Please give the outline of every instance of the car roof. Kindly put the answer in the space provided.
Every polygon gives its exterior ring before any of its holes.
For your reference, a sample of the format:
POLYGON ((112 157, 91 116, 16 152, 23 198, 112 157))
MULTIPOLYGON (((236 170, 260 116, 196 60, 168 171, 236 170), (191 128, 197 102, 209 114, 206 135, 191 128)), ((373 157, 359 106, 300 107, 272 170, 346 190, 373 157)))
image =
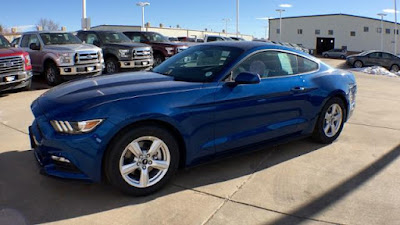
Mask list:
POLYGON ((295 52, 299 52, 291 48, 266 42, 245 41, 240 42, 234 41, 223 41, 219 42, 209 42, 202 45, 220 46, 233 47, 241 49, 245 51, 256 48, 271 49, 279 49, 291 51, 295 52))
POLYGON ((50 33, 72 33, 74 32, 64 31, 30 31, 22 33, 25 34, 35 34, 50 33))

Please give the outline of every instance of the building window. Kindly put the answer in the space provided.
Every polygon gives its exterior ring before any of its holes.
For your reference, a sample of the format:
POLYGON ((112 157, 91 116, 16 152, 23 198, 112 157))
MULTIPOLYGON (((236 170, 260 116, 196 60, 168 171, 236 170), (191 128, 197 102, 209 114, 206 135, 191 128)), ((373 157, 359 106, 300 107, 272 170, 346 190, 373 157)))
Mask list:
POLYGON ((382 33, 382 28, 377 28, 377 33, 382 33))
POLYGON ((351 31, 350 34, 350 36, 356 36, 356 32, 355 31, 351 31))
POLYGON ((390 29, 386 29, 386 34, 390 34, 391 32, 391 30, 390 29))
POLYGON ((333 35, 334 33, 334 31, 332 30, 328 30, 328 35, 333 35))
POLYGON ((278 34, 280 34, 280 29, 277 29, 276 32, 278 34))
POLYGON ((316 35, 320 35, 320 30, 318 29, 316 29, 315 32, 316 35))
POLYGON ((394 29, 393 33, 395 34, 397 30, 397 35, 399 35, 399 30, 397 29, 398 30, 394 29))
POLYGON ((369 27, 364 27, 364 32, 369 32, 369 27))
POLYGON ((302 29, 298 29, 297 32, 299 34, 303 34, 303 30, 302 29))

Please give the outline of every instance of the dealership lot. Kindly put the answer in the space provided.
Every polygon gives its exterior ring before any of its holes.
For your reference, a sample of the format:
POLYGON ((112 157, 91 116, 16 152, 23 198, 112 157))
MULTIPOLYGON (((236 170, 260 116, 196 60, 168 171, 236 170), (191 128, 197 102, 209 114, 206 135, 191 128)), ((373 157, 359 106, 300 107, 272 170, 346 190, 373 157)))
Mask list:
MULTIPOLYGON (((358 85, 357 106, 355 113, 345 127, 339 140, 328 146, 316 144, 307 139, 220 161, 180 171, 170 184, 160 192, 146 197, 129 197, 104 184, 94 184, 68 180, 63 180, 40 175, 29 144, 27 129, 33 119, 29 106, 32 101, 45 91, 47 87, 41 79, 36 79, 32 91, 26 92, 7 93, 0 97, 0 182, 0 224, 14 224, 26 220, 30 223, 89 224, 291 224, 295 223, 316 224, 392 224, 400 222, 400 182, 397 178, 400 174, 400 120, 398 116, 400 112, 400 79, 356 73, 358 85)), ((329 64, 340 67, 344 65, 342 60, 326 60, 329 64)))

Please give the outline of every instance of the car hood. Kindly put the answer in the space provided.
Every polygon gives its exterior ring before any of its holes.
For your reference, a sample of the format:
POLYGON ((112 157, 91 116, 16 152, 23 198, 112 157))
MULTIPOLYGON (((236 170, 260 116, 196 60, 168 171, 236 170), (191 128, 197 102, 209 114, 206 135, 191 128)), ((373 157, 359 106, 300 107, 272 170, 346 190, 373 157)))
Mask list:
POLYGON ((0 57, 9 56, 22 54, 24 51, 18 48, 0 48, 0 57))
POLYGON ((168 47, 168 46, 171 47, 175 47, 188 46, 188 44, 186 43, 182 43, 166 42, 155 42, 151 43, 156 45, 168 47))
POLYGON ((87 44, 68 44, 66 45, 48 45, 44 46, 44 49, 48 50, 59 51, 88 51, 93 50, 97 51, 101 49, 93 45, 87 44))
POLYGON ((149 45, 141 43, 135 43, 131 42, 133 43, 113 43, 105 44, 104 46, 120 48, 129 48, 146 47, 150 47, 149 45))
POLYGON ((137 98, 144 96, 164 94, 196 88, 201 88, 203 84, 190 82, 176 81, 171 77, 151 72, 129 72, 110 76, 103 76, 80 80, 65 83, 50 90, 45 93, 36 101, 38 105, 36 112, 33 110, 35 115, 40 114, 45 114, 47 118, 51 118, 55 115, 67 114, 89 110, 95 107, 113 102, 137 98))

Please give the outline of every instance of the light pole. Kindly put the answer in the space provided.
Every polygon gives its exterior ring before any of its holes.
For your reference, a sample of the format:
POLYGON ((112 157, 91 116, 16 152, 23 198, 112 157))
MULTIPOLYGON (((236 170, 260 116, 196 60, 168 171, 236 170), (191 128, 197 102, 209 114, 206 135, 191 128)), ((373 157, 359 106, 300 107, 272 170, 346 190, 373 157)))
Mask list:
POLYGON ((236 0, 236 36, 239 37, 239 0, 236 0))
POLYGON ((282 12, 283 12, 287 11, 283 9, 276 9, 277 12, 279 12, 280 18, 280 24, 279 28, 280 26, 279 31, 280 31, 279 34, 279 39, 281 43, 282 39, 282 12))
POLYGON ((228 30, 227 32, 228 26, 228 22, 229 22, 232 20, 228 18, 223 18, 225 19, 221 19, 225 22, 225 32, 227 36, 228 32, 228 30))
POLYGON ((145 7, 150 5, 150 3, 148 2, 138 2, 136 5, 140 7, 142 7, 142 28, 144 28, 144 9, 145 7))
POLYGON ((381 51, 383 51, 383 17, 388 15, 384 13, 378 13, 377 15, 381 17, 381 22, 380 26, 381 32, 381 51))
POLYGON ((86 30, 87 29, 86 20, 86 0, 82 0, 82 18, 81 22, 82 30, 86 30))

